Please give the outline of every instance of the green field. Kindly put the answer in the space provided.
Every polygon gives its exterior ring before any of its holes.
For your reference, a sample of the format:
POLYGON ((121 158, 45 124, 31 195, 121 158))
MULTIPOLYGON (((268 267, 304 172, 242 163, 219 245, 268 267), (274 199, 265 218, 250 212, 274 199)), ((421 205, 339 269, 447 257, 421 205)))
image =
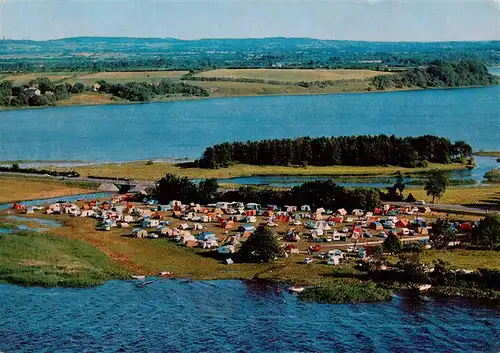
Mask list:
POLYGON ((146 161, 139 161, 139 162, 104 164, 81 166, 68 168, 52 167, 48 169, 57 170, 74 170, 84 177, 89 176, 114 177, 127 178, 141 180, 158 180, 166 174, 170 173, 194 179, 205 178, 211 178, 224 179, 243 176, 264 175, 297 175, 320 176, 359 176, 363 175, 372 176, 388 176, 393 174, 398 171, 404 173, 417 173, 424 172, 431 169, 452 170, 461 169, 465 167, 460 164, 430 164, 425 168, 408 168, 392 166, 376 166, 372 167, 356 166, 310 166, 302 167, 280 166, 262 166, 239 164, 234 165, 227 168, 213 169, 194 168, 188 163, 172 164, 174 163, 155 162, 151 165, 146 165, 146 161))
POLYGON ((50 235, 24 232, 17 234, 6 234, 0 235, 0 282, 25 285, 87 287, 102 284, 106 280, 125 277, 128 273, 115 264, 103 253, 91 245, 80 241, 64 237, 55 237, 50 235))
POLYGON ((100 80, 103 80, 114 83, 123 83, 133 81, 156 82, 166 79, 178 80, 189 71, 125 71, 123 72, 100 72, 96 73, 82 72, 51 72, 37 73, 17 74, 7 75, 2 77, 2 80, 10 80, 17 84, 26 84, 35 79, 41 77, 46 77, 54 81, 63 81, 70 83, 80 82, 87 85, 91 85, 100 80))
MULTIPOLYGON (((449 204, 456 204, 472 206, 487 206, 500 209, 500 185, 493 186, 462 187, 449 187, 442 198, 436 199, 436 203, 449 204)), ((428 196, 423 188, 408 187, 405 189, 404 196, 411 192, 417 200, 426 200, 424 201, 429 202, 433 199, 428 196)))

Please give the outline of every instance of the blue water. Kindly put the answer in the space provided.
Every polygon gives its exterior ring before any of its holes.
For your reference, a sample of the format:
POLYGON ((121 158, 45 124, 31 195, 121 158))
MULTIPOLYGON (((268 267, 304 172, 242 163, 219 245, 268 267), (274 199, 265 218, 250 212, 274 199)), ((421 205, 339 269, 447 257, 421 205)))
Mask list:
POLYGON ((482 306, 460 300, 444 300, 397 297, 391 301, 377 304, 331 305, 300 302, 296 296, 282 292, 280 297, 267 287, 259 283, 234 281, 213 281, 187 282, 179 280, 165 280, 139 289, 130 281, 112 281, 94 289, 26 288, 9 285, 0 285, 1 308, 0 350, 7 352, 277 352, 492 352, 499 350, 500 311, 496 308, 482 306))
POLYGON ((54 228, 61 227, 62 223, 49 219, 44 219, 32 217, 17 216, 13 216, 9 215, 4 218, 8 220, 11 219, 16 221, 25 222, 34 222, 39 224, 44 227, 30 227, 24 224, 19 224, 14 228, 4 228, 0 226, 0 234, 9 234, 14 233, 18 231, 33 231, 40 232, 48 230, 50 228, 54 228))
MULTIPOLYGON (((95 193, 78 194, 69 196, 62 196, 55 198, 51 198, 41 199, 26 201, 18 202, 21 204, 27 206, 32 206, 46 204, 54 203, 59 201, 70 202, 75 202, 80 199, 84 199, 84 200, 101 198, 108 197, 113 195, 113 193, 105 192, 99 192, 95 193)), ((8 204, 0 204, 0 211, 12 208, 14 204, 10 203, 8 204)))
POLYGON ((395 134, 401 136, 428 134, 442 135, 454 140, 466 140, 475 148, 489 150, 500 149, 500 86, 482 88, 401 92, 307 96, 291 96, 228 98, 148 104, 53 108, 11 111, 0 111, 0 148, 2 160, 66 160, 125 161, 172 157, 198 158, 207 146, 224 141, 294 137, 306 135, 315 136, 365 134, 395 134))
MULTIPOLYGON (((367 178, 366 182, 361 181, 351 182, 347 181, 341 177, 337 178, 332 178, 325 176, 291 176, 269 175, 255 176, 238 177, 218 180, 219 184, 259 185, 268 185, 274 187, 293 187, 315 180, 326 180, 331 179, 339 185, 346 187, 370 187, 381 188, 393 186, 395 178, 385 177, 375 177, 376 181, 369 181, 374 178, 367 178)), ((449 174, 452 179, 465 180, 475 180, 478 184, 462 185, 462 187, 472 187, 480 185, 485 173, 495 168, 500 167, 500 163, 497 162, 495 157, 475 156, 477 167, 471 170, 467 169, 454 171, 449 174)), ((413 178, 405 178, 405 182, 409 182, 413 178)))

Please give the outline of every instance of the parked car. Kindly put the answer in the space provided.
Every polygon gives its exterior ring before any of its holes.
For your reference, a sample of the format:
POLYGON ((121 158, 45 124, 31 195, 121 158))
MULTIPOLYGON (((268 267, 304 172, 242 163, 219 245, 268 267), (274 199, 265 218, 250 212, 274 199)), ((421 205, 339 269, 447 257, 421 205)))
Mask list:
POLYGON ((309 264, 313 263, 313 259, 311 258, 305 258, 304 260, 305 264, 309 264))
POLYGON ((383 238, 387 238, 389 236, 384 232, 380 232, 379 235, 379 237, 383 238))
POLYGON ((370 233, 366 232, 364 233, 363 234, 363 238, 372 238, 372 235, 370 233))
POLYGON ((425 201, 421 200, 418 200, 414 202, 414 204, 419 205, 424 205, 426 204, 425 201))

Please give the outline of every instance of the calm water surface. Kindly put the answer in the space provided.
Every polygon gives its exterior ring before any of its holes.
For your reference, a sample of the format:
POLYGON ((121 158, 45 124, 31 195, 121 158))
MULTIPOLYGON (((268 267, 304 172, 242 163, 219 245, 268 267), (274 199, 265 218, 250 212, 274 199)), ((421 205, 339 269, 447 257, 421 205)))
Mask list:
POLYGON ((400 136, 431 134, 446 136, 453 140, 466 140, 476 149, 500 149, 500 86, 482 88, 363 94, 229 98, 192 101, 115 106, 69 107, 11 111, 0 111, 0 148, 2 160, 65 160, 126 161, 153 158, 181 157, 198 158, 207 146, 224 141, 294 137, 306 135, 312 136, 393 133, 400 136))
POLYGON ((334 305, 303 303, 291 294, 283 293, 278 297, 275 292, 259 284, 236 281, 211 281, 189 282, 178 280, 165 280, 139 289, 130 281, 112 281, 94 289, 26 288, 9 285, 0 285, 1 308, 0 350, 7 352, 123 352, 127 351, 142 352, 408 352, 494 352, 500 349, 498 338, 500 327, 499 310, 455 300, 415 299, 397 297, 387 303, 347 305, 334 305))

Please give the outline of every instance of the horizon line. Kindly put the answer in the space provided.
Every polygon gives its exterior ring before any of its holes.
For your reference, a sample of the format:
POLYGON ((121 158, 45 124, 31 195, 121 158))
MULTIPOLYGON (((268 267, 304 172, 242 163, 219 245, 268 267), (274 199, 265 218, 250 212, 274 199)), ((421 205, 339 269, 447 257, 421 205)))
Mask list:
POLYGON ((88 38, 119 39, 130 39, 153 40, 172 40, 188 42, 192 41, 215 40, 248 40, 283 39, 288 40, 301 39, 321 41, 344 42, 354 42, 377 43, 443 43, 466 42, 470 43, 487 42, 499 42, 500 39, 465 40, 456 39, 450 40, 423 40, 419 41, 411 40, 396 40, 392 41, 378 40, 344 39, 326 39, 310 37, 294 37, 280 36, 258 37, 207 37, 184 39, 173 37, 164 37, 120 36, 111 36, 99 35, 93 36, 83 35, 81 36, 75 36, 44 39, 23 39, 5 38, 7 37, 0 38, 0 41, 19 41, 42 42, 60 41, 65 40, 88 38))

